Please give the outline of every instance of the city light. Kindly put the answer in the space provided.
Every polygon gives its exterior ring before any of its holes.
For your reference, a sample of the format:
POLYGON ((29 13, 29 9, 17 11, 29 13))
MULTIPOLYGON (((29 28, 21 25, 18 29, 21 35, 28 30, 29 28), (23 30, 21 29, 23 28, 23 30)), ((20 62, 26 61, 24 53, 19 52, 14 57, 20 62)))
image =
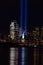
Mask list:
POLYGON ((10 27, 10 36, 13 41, 14 38, 14 22, 11 22, 10 27))
POLYGON ((22 38, 23 39, 25 38, 24 35, 25 37, 24 33, 23 31, 22 38))
POLYGON ((23 46, 22 51, 22 55, 21 53, 22 57, 22 61, 21 65, 26 65, 24 64, 25 58, 25 48, 23 46))
POLYGON ((11 23, 9 27, 9 34, 7 35, 0 34, 0 42, 5 42, 3 43, 10 42, 17 44, 16 43, 19 45, 32 46, 36 47, 40 44, 41 45, 43 45, 43 27, 41 28, 38 27, 37 29, 37 27, 30 32, 27 32, 26 30, 26 35, 24 30, 22 30, 22 32, 21 36, 19 36, 19 32, 21 32, 20 29, 19 25, 16 20, 12 20, 14 21, 11 21, 11 23), (27 34, 28 33, 30 34, 27 34))
POLYGON ((16 65, 14 59, 15 61, 15 48, 10 48, 10 65, 16 65))
POLYGON ((22 40, 21 38, 22 43, 25 43, 25 36, 23 31, 22 36, 22 40))

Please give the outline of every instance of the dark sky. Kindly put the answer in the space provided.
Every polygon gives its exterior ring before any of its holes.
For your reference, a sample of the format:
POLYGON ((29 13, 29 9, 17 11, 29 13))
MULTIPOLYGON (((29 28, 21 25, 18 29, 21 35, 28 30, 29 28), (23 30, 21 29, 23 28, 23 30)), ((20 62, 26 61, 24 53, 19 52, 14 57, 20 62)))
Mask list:
POLYGON ((29 7, 29 19, 30 27, 32 24, 32 27, 36 27, 37 26, 38 27, 39 25, 39 27, 42 26, 43 26, 43 5, 42 1, 38 0, 30 0, 29 7))
POLYGON ((9 29, 8 30, 10 22, 10 21, 14 19, 17 19, 15 20, 19 21, 19 1, 17 0, 12 1, 14 0, 11 1, 11 0, 8 1, 0 1, 0 32, 7 33, 9 29))
MULTIPOLYGON (((0 32, 5 32, 6 31, 7 33, 9 26, 11 20, 16 19, 19 24, 19 0, 12 0, 4 1, 6 0, 2 1, 4 0, 0 1, 0 32)), ((43 5, 42 1, 34 0, 28 0, 28 24, 29 28, 36 27, 37 26, 41 26, 42 25, 43 27, 43 5)))

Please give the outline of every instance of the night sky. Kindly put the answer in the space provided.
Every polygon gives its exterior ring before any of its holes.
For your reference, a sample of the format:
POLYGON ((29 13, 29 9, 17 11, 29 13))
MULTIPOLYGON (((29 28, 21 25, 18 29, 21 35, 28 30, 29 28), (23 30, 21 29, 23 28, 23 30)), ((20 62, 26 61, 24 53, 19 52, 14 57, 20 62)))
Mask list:
MULTIPOLYGON (((0 1, 0 32, 5 33, 7 33, 9 31, 8 27, 9 29, 9 25, 11 21, 11 20, 16 19, 19 24, 19 14, 20 16, 19 11, 20 13, 19 9, 20 11, 19 5, 20 7, 19 0, 12 0, 4 1, 6 0, 2 1, 4 0, 0 1)), ((35 0, 28 0, 28 28, 32 28, 38 26, 43 26, 43 3, 41 1, 35 0)))

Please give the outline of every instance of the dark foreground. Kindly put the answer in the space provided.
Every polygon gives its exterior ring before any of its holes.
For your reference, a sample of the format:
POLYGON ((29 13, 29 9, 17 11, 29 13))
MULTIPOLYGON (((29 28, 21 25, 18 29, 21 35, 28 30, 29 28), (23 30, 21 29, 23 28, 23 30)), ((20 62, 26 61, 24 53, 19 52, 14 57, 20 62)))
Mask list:
MULTIPOLYGON (((19 50, 15 50, 17 51, 18 61, 17 59, 17 64, 14 65, 23 65, 22 63, 22 57, 23 59, 22 54, 22 48, 25 48, 24 54, 25 54, 24 58, 25 58, 24 62, 23 60, 24 64, 25 65, 34 65, 34 50, 35 48, 32 46, 28 47, 30 46, 23 46, 11 44, 9 43, 10 44, 6 43, 7 44, 3 43, 1 44, 0 42, 0 65, 10 65, 9 61, 10 63, 10 48, 14 48, 19 50)), ((43 65, 43 46, 39 45, 41 46, 37 46, 36 48, 36 59, 37 57, 36 61, 36 65, 43 65)), ((16 62, 16 61, 15 60, 15 62, 16 62)))

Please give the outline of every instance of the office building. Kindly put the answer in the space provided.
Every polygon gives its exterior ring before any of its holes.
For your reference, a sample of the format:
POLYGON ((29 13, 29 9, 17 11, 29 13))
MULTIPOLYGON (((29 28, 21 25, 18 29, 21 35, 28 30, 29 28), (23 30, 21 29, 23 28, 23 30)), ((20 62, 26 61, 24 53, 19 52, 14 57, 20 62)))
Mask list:
POLYGON ((10 25, 10 38, 16 42, 19 38, 19 26, 16 20, 13 20, 10 25))

